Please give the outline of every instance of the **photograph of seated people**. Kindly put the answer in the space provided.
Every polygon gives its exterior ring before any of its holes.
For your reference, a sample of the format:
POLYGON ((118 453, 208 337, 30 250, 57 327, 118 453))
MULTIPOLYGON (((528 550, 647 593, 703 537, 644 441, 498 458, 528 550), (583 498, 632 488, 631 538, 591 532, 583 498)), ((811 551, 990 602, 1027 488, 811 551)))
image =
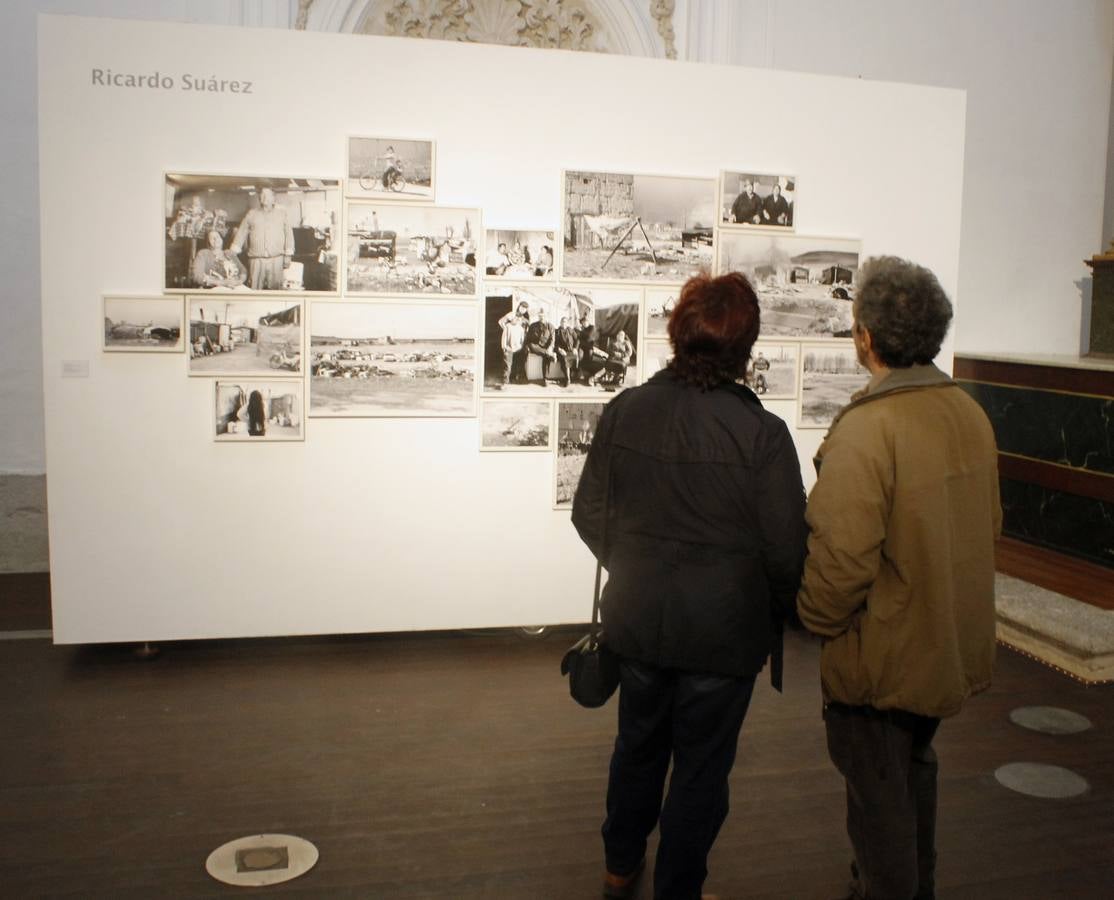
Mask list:
POLYGON ((516 286, 506 295, 488 295, 486 305, 484 389, 525 395, 543 387, 550 393, 553 386, 572 394, 595 394, 616 391, 635 382, 639 308, 636 302, 573 292, 567 289, 531 289, 516 286))
POLYGON ((787 175, 725 172, 722 177, 723 193, 723 204, 721 208, 722 225, 756 226, 791 230, 793 226, 795 186, 796 177, 787 175))
POLYGON ((523 280, 554 278, 554 231, 486 229, 486 245, 488 249, 485 258, 485 274, 490 277, 523 280))

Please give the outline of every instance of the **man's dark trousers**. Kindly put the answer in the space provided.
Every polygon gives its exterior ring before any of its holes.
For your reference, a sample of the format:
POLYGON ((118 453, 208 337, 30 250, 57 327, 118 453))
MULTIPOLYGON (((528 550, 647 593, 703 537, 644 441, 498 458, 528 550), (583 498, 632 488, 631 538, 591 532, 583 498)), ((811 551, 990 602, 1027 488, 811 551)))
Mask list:
POLYGON ((930 745, 941 720, 898 710, 883 711, 868 707, 830 703, 824 713, 830 757, 846 781, 848 835, 853 846, 860 882, 857 888, 868 900, 930 900, 934 897, 935 833, 937 798, 937 756, 930 745))
POLYGON ((728 776, 735 760, 738 735, 752 695, 755 676, 742 678, 662 669, 625 659, 621 663, 618 734, 610 766, 606 819, 602 829, 608 871, 618 875, 630 874, 645 855, 646 839, 660 819, 660 839, 654 871, 654 896, 660 900, 698 899, 707 874, 706 859, 728 811, 728 776), (667 799, 661 806, 665 779, 671 756, 674 763, 667 799))

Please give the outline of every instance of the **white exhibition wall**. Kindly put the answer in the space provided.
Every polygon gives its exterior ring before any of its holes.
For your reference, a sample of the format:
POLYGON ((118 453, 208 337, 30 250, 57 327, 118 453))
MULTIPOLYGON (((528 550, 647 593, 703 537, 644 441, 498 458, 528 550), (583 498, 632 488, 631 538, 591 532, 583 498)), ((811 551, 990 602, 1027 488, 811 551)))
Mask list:
MULTIPOLYGON (((740 68, 442 42, 53 17, 40 20, 39 85, 44 386, 55 640, 62 643, 492 626, 582 621, 588 616, 593 566, 564 513, 551 510, 552 454, 479 454, 476 419, 309 419, 304 443, 215 444, 211 434, 212 381, 187 377, 184 355, 102 354, 100 293, 157 293, 162 285, 164 171, 343 177, 347 135, 424 136, 436 140, 438 205, 481 207, 485 224, 552 229, 558 223, 561 168, 713 176, 725 168, 798 174, 797 233, 862 238, 864 254, 894 253, 914 258, 936 271, 951 297, 957 287, 966 98, 960 91, 740 68), (93 68, 141 74, 199 75, 253 82, 251 95, 93 86, 93 68), (529 102, 493 108, 491 84, 529 102), (85 364, 89 377, 63 377, 63 367, 85 364)), ((811 483, 811 459, 823 431, 796 431, 803 472, 811 483)), ((794 403, 770 401, 769 407, 793 422, 794 403)))

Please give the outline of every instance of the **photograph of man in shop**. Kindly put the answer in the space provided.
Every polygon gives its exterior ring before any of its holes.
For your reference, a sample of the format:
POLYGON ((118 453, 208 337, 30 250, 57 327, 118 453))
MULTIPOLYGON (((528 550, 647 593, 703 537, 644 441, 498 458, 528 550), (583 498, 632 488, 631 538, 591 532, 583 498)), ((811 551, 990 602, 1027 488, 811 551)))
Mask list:
POLYGON ((859 361, 872 374, 869 382, 836 416, 815 460, 819 477, 807 503, 808 554, 796 608, 805 627, 823 638, 820 669, 829 755, 846 782, 847 828, 853 851, 851 898, 934 898, 937 759, 931 743, 942 718, 957 714, 968 697, 990 685, 995 651, 995 544, 1002 523, 994 432, 983 410, 959 385, 933 364, 952 319, 952 306, 935 276, 928 269, 894 257, 879 257, 863 264, 854 303, 852 335, 859 361))
POLYGON ((289 264, 294 252, 294 234, 285 208, 276 205, 275 193, 271 187, 262 187, 258 193, 260 206, 248 212, 236 230, 230 249, 234 254, 238 254, 246 247, 248 259, 248 287, 257 290, 283 290, 283 271, 289 264))

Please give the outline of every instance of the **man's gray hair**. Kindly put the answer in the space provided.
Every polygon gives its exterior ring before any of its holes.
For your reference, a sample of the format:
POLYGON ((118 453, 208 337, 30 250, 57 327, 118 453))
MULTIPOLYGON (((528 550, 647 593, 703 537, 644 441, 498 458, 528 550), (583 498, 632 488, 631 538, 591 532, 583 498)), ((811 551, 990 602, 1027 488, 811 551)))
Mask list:
POLYGON ((915 364, 929 364, 936 357, 949 328, 953 313, 951 304, 935 275, 929 269, 891 255, 867 259, 860 268, 854 307, 856 321, 870 332, 873 349, 882 363, 891 368, 907 368, 915 364))

